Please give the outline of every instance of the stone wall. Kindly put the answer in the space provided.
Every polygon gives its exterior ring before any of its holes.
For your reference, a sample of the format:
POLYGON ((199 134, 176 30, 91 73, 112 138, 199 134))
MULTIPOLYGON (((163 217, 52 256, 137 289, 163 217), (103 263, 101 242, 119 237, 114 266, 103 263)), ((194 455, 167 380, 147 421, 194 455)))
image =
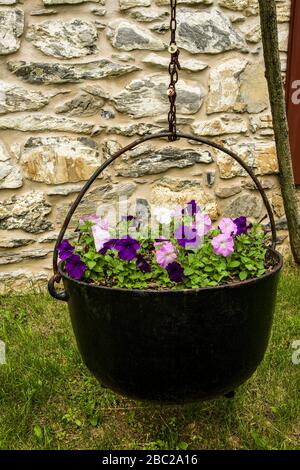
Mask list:
MULTIPOLYGON (((19 289, 38 280, 43 281, 50 276, 53 243, 67 210, 83 183, 100 163, 120 147, 146 132, 152 132, 167 126, 168 99, 166 93, 168 82, 169 0, 36 0, 0 0, 0 131, 0 233, 1 289, 19 289)), ((182 68, 178 85, 178 127, 197 136, 206 136, 229 146, 243 157, 260 177, 271 199, 280 230, 286 229, 281 196, 276 175, 278 170, 264 69, 257 0, 178 0, 178 41, 182 68)), ((148 143, 128 153, 104 174, 81 205, 77 214, 91 213, 99 201, 109 202, 121 195, 127 195, 138 204, 174 201, 182 202, 194 196, 207 208, 214 219, 220 214, 231 216, 243 214, 260 217, 265 213, 258 194, 243 171, 230 159, 209 148, 181 141, 174 146, 167 141, 148 143)), ((286 64, 289 12, 289 0, 278 0, 279 35, 283 74, 286 64)), ((281 240, 287 236, 280 231, 281 240)))

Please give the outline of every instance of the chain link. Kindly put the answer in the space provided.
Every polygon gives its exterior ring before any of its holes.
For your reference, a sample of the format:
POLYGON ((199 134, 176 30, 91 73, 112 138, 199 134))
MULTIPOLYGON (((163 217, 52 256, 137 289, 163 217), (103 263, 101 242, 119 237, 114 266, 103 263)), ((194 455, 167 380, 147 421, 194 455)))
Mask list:
POLYGON ((170 83, 169 84, 167 94, 169 99, 170 105, 170 109, 168 115, 169 130, 172 134, 168 137, 170 141, 174 141, 177 139, 176 132, 176 84, 178 80, 178 71, 180 68, 180 64, 178 59, 179 53, 178 48, 176 44, 176 29, 177 25, 176 16, 176 8, 177 4, 176 0, 170 0, 171 6, 171 12, 170 27, 171 33, 170 44, 168 49, 171 55, 169 66, 170 83))

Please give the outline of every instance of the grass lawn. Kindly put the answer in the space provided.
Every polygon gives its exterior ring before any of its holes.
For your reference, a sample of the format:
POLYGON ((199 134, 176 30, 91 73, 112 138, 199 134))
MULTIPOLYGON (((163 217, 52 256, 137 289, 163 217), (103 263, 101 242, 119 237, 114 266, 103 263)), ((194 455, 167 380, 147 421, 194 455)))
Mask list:
POLYGON ((300 338, 300 272, 294 268, 286 268, 281 280, 272 337, 267 355, 255 375, 238 390, 234 400, 220 399, 191 405, 167 407, 149 405, 125 399, 101 388, 82 363, 76 347, 70 325, 66 304, 53 300, 46 294, 1 297, 0 302, 0 339, 7 344, 7 365, 0 365, 0 449, 195 449, 300 449, 300 366, 292 363, 292 342, 300 338))

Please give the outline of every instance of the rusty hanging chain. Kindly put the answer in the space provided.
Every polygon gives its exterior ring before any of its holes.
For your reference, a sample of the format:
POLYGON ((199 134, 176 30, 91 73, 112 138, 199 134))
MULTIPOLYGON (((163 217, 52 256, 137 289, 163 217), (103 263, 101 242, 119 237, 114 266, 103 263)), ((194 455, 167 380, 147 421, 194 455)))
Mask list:
POLYGON ((176 132, 176 84, 178 80, 178 71, 180 68, 180 64, 178 59, 179 53, 178 48, 176 44, 176 29, 177 25, 176 16, 176 0, 170 0, 171 8, 171 12, 170 27, 171 33, 170 44, 168 49, 171 55, 171 59, 169 65, 170 82, 167 93, 169 99, 170 105, 170 109, 168 114, 169 130, 172 134, 168 137, 170 141, 174 141, 177 139, 176 132))

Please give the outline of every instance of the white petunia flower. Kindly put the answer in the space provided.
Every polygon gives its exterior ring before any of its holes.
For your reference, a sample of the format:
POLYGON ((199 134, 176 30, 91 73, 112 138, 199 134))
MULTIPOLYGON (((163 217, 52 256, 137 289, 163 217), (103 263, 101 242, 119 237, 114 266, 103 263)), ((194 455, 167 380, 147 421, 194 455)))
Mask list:
POLYGON ((158 223, 163 224, 170 224, 170 223, 172 219, 173 212, 170 209, 161 207, 163 208, 155 208, 154 210, 154 214, 158 223))

